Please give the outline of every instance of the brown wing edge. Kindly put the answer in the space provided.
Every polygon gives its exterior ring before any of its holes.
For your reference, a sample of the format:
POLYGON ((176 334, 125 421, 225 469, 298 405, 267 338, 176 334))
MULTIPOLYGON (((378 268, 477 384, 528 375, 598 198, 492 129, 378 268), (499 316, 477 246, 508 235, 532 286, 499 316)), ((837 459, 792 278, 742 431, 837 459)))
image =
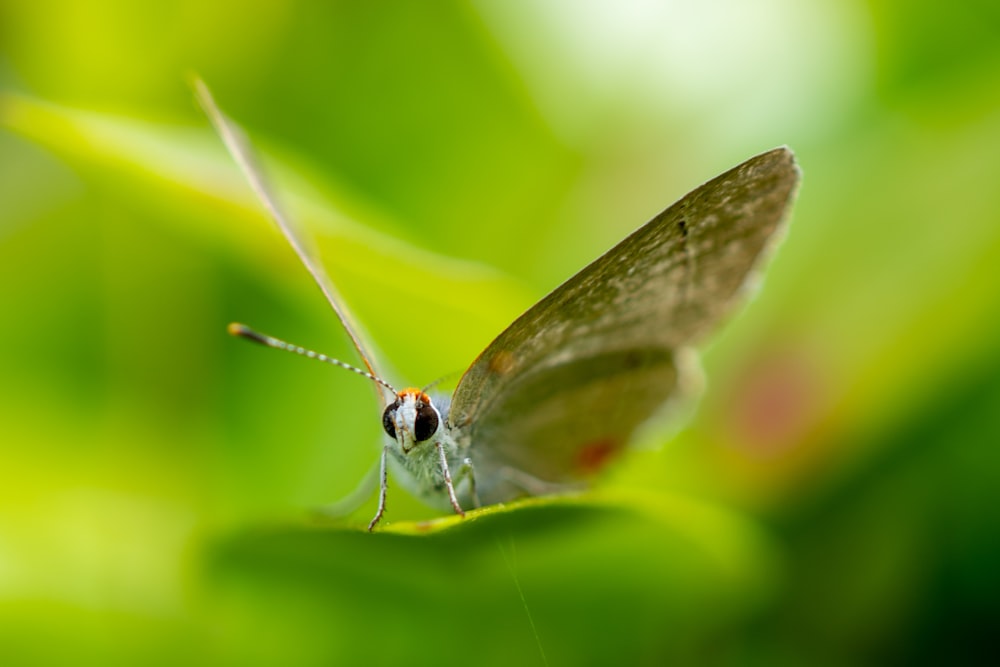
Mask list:
POLYGON ((762 158, 774 156, 789 167, 789 174, 792 178, 792 183, 777 223, 767 242, 755 259, 753 268, 749 271, 739 291, 730 303, 728 317, 735 311, 745 306, 762 287, 764 271, 764 267, 768 266, 787 236, 790 225, 790 212, 797 198, 802 178, 802 172, 793 152, 787 145, 782 145, 753 157, 717 178, 721 177, 751 162, 762 158))

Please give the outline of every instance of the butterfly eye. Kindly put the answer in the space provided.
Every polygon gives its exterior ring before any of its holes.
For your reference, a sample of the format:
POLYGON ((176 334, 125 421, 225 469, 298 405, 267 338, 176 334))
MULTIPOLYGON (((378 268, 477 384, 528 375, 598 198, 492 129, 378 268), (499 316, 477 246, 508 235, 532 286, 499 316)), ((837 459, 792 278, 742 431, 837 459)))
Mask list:
POLYGON ((383 429, 391 438, 396 439, 395 418, 395 413, 400 405, 398 400, 387 406, 383 413, 382 420, 383 429))
POLYGON ((422 405, 417 409, 417 413, 414 426, 414 435, 417 442, 425 441, 436 433, 439 425, 439 418, 436 410, 431 405, 422 405))

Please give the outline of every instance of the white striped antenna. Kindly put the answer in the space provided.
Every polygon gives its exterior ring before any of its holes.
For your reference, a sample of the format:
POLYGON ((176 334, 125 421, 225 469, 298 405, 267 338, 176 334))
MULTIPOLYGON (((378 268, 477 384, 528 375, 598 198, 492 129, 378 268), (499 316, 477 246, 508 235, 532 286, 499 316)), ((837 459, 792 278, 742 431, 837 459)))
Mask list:
POLYGON ((265 346, 290 352, 295 354, 326 363, 348 370, 365 377, 390 390, 394 395, 399 394, 392 385, 371 373, 342 361, 314 351, 256 331, 243 324, 234 322, 228 325, 227 330, 229 334, 246 339, 265 346))

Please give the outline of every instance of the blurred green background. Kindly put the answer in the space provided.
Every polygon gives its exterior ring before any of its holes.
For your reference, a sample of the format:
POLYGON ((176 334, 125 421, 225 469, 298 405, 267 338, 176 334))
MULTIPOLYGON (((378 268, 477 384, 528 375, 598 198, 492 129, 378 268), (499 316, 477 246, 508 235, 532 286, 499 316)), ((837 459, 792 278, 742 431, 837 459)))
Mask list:
POLYGON ((0 9, 0 652, 1 664, 625 664, 784 665, 997 664, 1000 608, 1000 5, 983 0, 947 4, 895 0, 547 2, 88 2, 3 0, 0 9), (371 504, 339 526, 313 524, 307 510, 347 494, 376 458, 380 430, 370 391, 359 378, 230 339, 223 328, 232 319, 352 361, 352 352, 321 296, 256 204, 185 85, 189 72, 198 72, 259 147, 283 200, 317 235, 337 283, 401 383, 423 384, 463 368, 521 310, 685 192, 753 154, 788 143, 805 173, 790 231, 755 301, 705 349, 707 391, 693 420, 651 435, 585 498, 539 502, 413 535, 433 513, 392 488, 385 532, 363 534, 371 504))

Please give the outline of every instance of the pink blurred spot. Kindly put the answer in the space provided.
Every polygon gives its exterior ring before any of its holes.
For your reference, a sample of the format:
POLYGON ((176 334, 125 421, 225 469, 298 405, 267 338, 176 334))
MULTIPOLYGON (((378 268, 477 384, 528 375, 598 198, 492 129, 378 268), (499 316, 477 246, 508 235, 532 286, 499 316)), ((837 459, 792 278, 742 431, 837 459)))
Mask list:
POLYGON ((817 357, 801 346, 789 345, 763 352, 735 377, 723 410, 726 415, 727 439, 757 455, 774 456, 782 454, 802 443, 816 426, 826 390, 817 357))

